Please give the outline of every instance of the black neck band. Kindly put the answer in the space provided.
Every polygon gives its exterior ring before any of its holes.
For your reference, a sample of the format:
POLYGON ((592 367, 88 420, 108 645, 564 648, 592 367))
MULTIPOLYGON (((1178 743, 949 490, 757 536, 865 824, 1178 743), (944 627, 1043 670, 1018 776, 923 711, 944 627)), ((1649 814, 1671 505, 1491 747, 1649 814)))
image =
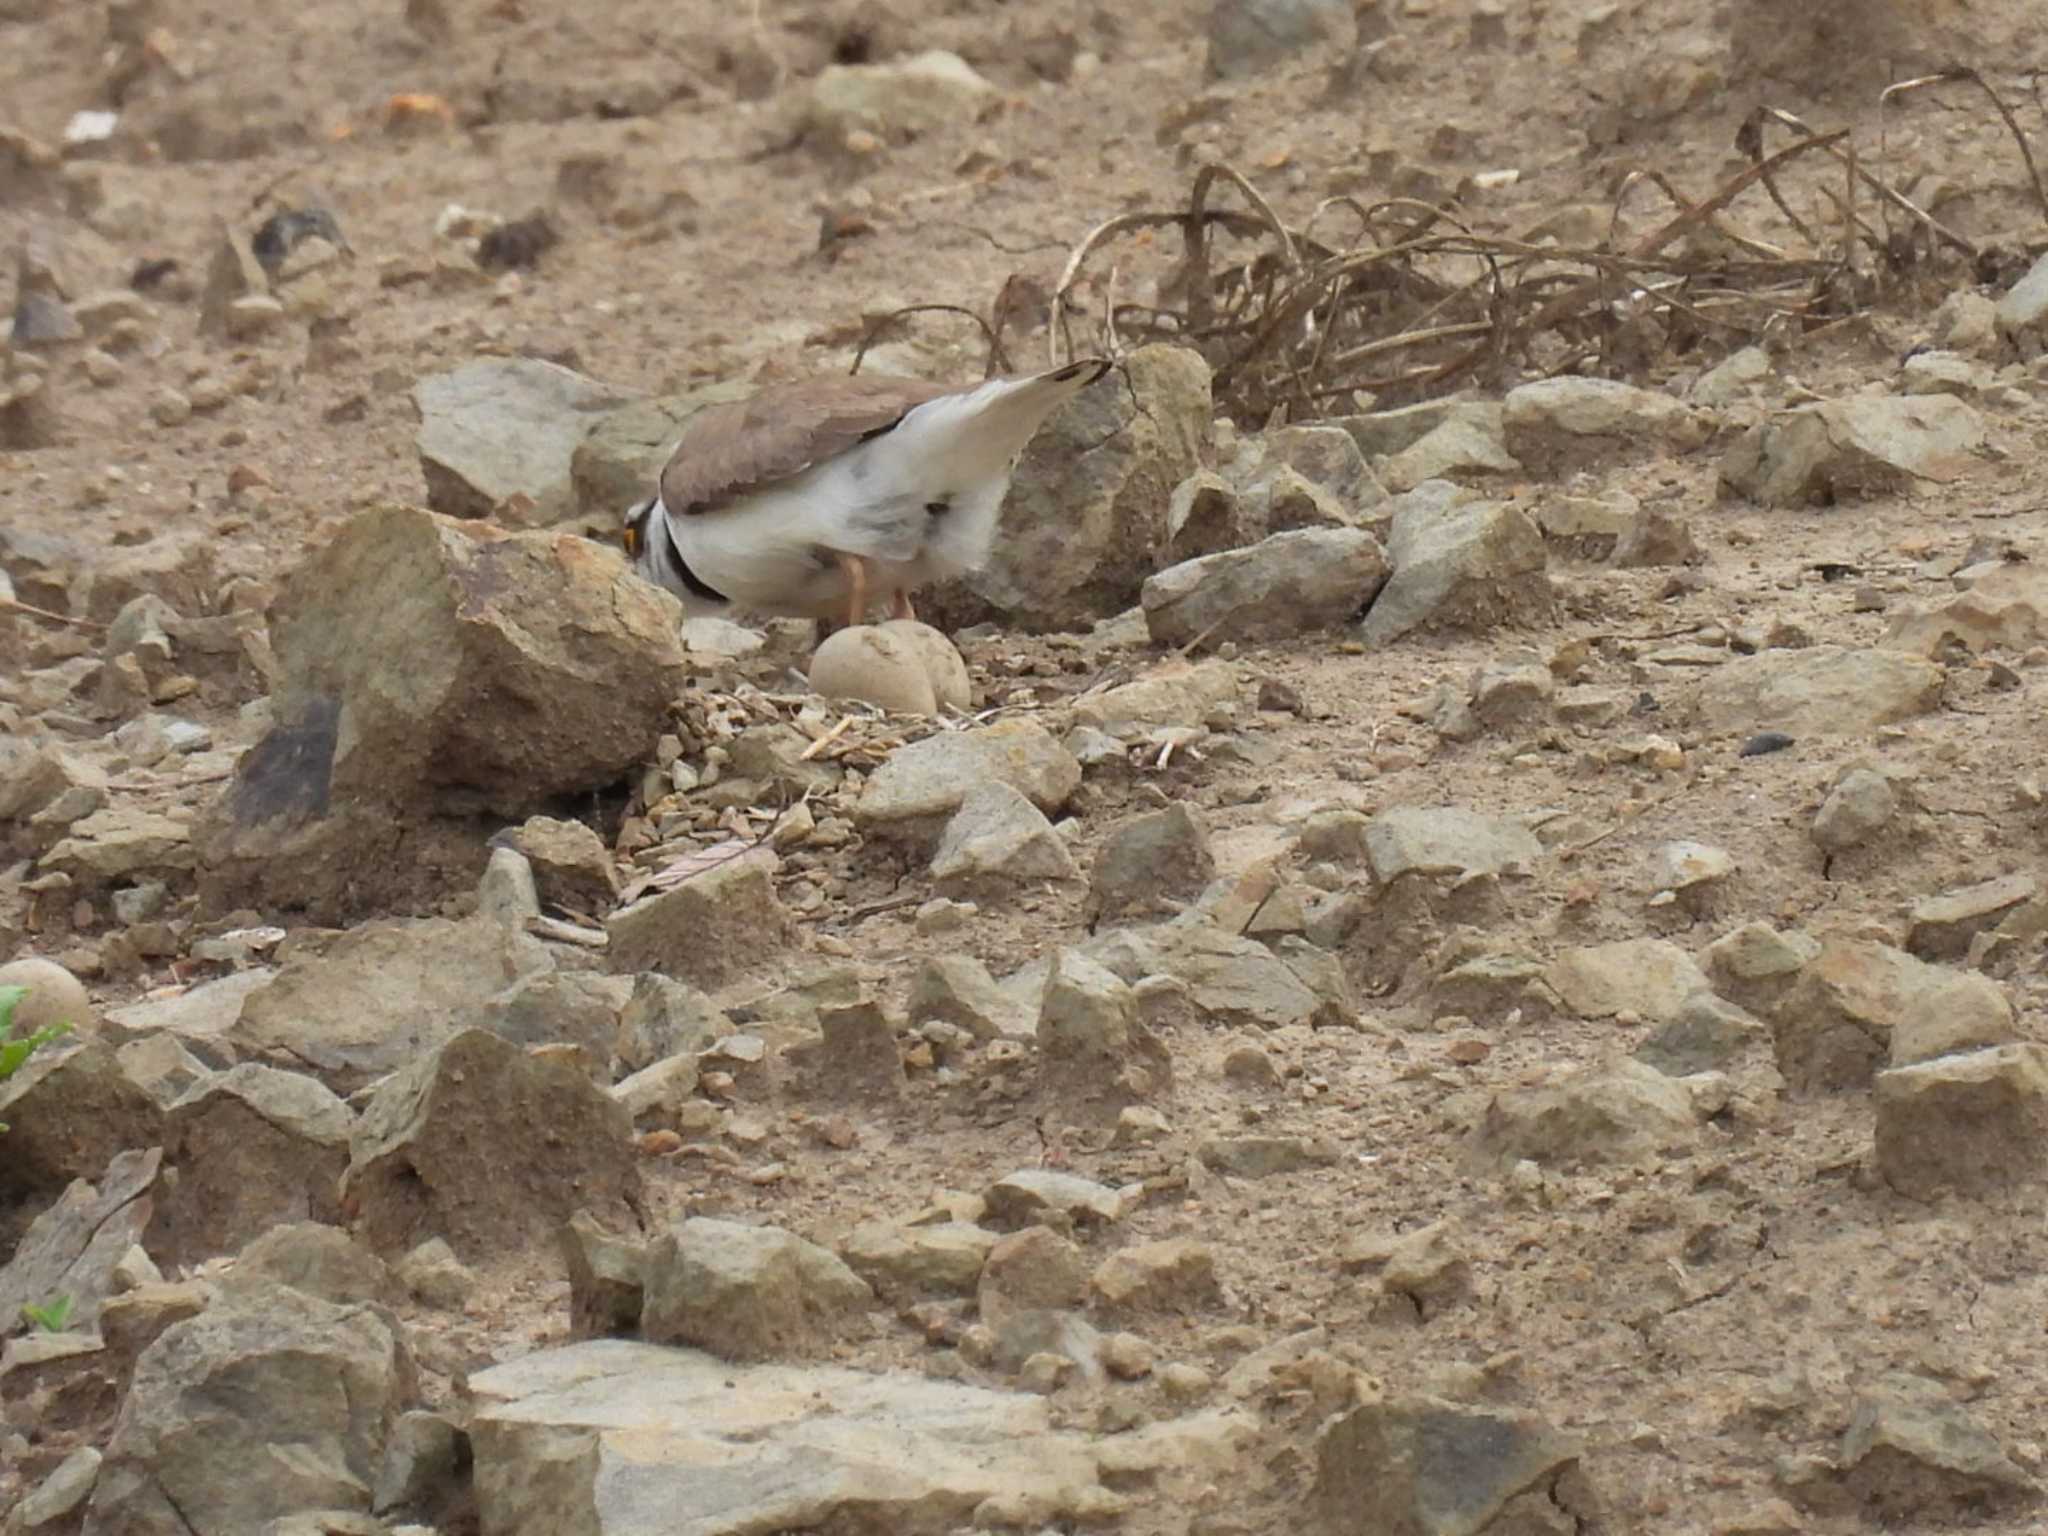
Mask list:
POLYGON ((684 562, 671 531, 663 527, 664 561, 671 574, 690 593, 700 599, 724 605, 730 605, 730 599, 704 581, 684 562))

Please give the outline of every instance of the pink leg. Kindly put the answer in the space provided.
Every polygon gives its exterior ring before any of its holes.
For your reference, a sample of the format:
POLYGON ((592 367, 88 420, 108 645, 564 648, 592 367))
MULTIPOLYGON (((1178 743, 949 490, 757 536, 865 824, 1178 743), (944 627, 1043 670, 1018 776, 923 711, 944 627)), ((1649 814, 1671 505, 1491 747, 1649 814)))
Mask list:
POLYGON ((849 627, 858 626, 864 621, 867 605, 867 587, 868 575, 865 562, 857 556, 841 553, 837 557, 840 564, 847 574, 849 583, 849 627))
POLYGON ((899 589, 892 595, 891 618, 898 620, 915 620, 916 616, 909 593, 906 589, 899 589))

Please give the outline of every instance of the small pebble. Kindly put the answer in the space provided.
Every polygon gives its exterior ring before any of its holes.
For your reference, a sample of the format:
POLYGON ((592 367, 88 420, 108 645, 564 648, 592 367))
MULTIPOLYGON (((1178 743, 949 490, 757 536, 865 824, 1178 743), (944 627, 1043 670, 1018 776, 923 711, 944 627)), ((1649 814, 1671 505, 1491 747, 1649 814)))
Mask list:
POLYGON ((1775 731, 1765 731, 1750 737, 1741 747, 1738 755, 1742 757, 1760 756, 1784 750, 1794 745, 1794 738, 1786 733, 1775 731))

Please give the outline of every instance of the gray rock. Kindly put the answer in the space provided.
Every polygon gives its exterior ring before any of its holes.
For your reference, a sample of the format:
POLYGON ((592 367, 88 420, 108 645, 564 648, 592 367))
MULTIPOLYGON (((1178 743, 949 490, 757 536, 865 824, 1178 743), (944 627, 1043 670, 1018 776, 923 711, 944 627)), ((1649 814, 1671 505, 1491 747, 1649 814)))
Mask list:
POLYGON ((619 881, 609 848, 594 830, 584 823, 536 815, 493 840, 523 856, 531 866, 533 879, 541 897, 548 902, 593 915, 607 910, 619 892, 619 881))
POLYGON ((1170 560, 1183 561, 1240 547, 1256 538, 1254 514, 1236 488, 1213 470, 1199 469, 1174 488, 1167 510, 1165 553, 1170 560))
POLYGON ((303 1221, 338 1223, 342 1218, 337 1185, 348 1164, 353 1117, 344 1102, 313 1077, 247 1062, 195 1084, 165 1115, 164 1150, 179 1175, 159 1197, 148 1240, 150 1248, 167 1262, 189 1266, 216 1255, 231 1254, 279 1223, 303 1221))
POLYGON ((241 760, 235 779, 198 833, 206 897, 220 906, 309 911, 335 920, 365 910, 426 906, 475 878, 478 812, 515 820, 564 796, 609 786, 651 757, 668 708, 690 675, 675 634, 676 600, 630 574, 620 558, 570 534, 509 535, 398 506, 361 513, 292 572, 272 611, 272 635, 282 676, 269 733, 241 760))
POLYGON ((980 1040, 1033 1038, 1035 1031, 1035 1014, 1024 1003, 1000 987, 982 962, 967 954, 943 953, 925 956, 914 978, 908 1004, 909 1020, 913 1026, 933 1021, 959 1026, 980 1040))
POLYGON ((865 1325, 865 1313, 875 1300, 871 1288, 833 1254, 782 1229, 695 1216, 680 1223, 656 1241, 649 1254, 641 1335, 651 1342, 690 1344, 730 1361, 816 1356, 865 1325))
POLYGON ((653 494, 655 481, 666 464, 688 419, 707 406, 734 402, 754 394, 754 386, 738 381, 719 381, 677 394, 636 401, 607 411, 591 420, 570 457, 570 478, 577 510, 609 531, 617 528, 626 509, 653 494))
POLYGON ((1042 995, 1036 1033, 1039 1083, 1048 1101, 1059 1104, 1064 1117, 1111 1125, 1125 1106, 1157 1096, 1171 1087, 1170 1063, 1160 1043, 1140 1021, 1132 991, 1124 981, 1077 949, 1061 949, 1055 954, 1042 995))
POLYGON ((387 1436, 373 1490, 372 1509, 381 1514, 399 1510, 433 1510, 466 1491, 467 1437, 439 1413, 415 1409, 401 1415, 387 1436))
POLYGON ((1089 1293, 1097 1307, 1123 1317, 1141 1313, 1185 1314, 1220 1305, 1224 1299, 1213 1253, 1205 1244, 1185 1237, 1135 1244, 1108 1256, 1089 1278, 1089 1293))
POLYGON ((1076 725, 1102 731, 1122 741, 1140 740, 1159 727, 1200 727, 1218 711, 1234 704, 1241 689, 1236 670, 1229 662, 1205 662, 1180 668, 1166 667, 1145 678, 1084 696, 1072 706, 1076 725))
POLYGON ((1206 1139, 1196 1148, 1202 1165, 1216 1172, 1245 1179, 1259 1179, 1335 1165, 1342 1159, 1339 1149, 1327 1140, 1277 1135, 1240 1135, 1206 1139))
POLYGON ((947 896, 989 901, 1041 882, 1079 880, 1080 873, 1064 841, 1033 803, 1009 784, 993 780, 972 787, 947 823, 929 868, 939 891, 947 896))
POLYGON ((72 1452, 20 1502, 13 1514, 11 1529, 25 1533, 57 1528, 59 1522, 83 1505, 95 1486, 103 1460, 102 1453, 93 1446, 82 1446, 72 1452))
POLYGON ((1632 1053, 1636 1059, 1669 1077, 1678 1078, 1729 1068, 1752 1048, 1769 1042, 1769 1030, 1760 1020, 1709 992, 1695 992, 1632 1053))
POLYGON ((74 1180, 97 1180, 122 1151, 160 1146, 164 1111, 145 1089, 126 1076, 113 1049, 102 1042, 90 1041, 66 1047, 63 1043, 37 1051, 8 1079, 0 1082, 0 1124, 6 1125, 4 1157, 0 1157, 0 1202, 38 1206, 54 1198, 74 1180))
POLYGON ((1553 605, 1542 535, 1522 511, 1502 503, 1458 500, 1441 482, 1431 482, 1391 501, 1393 524, 1387 550, 1393 572, 1367 614, 1361 633, 1368 646, 1383 647, 1418 629, 1487 629, 1503 623, 1528 623, 1547 617, 1553 605))
POLYGON ((1982 396, 1991 390, 1997 380, 1993 370, 1956 352, 1932 350, 1911 354, 1900 369, 1900 391, 1906 395, 1949 394, 1968 399, 1982 396))
POLYGON ((484 873, 478 884, 477 914, 503 926, 519 928, 540 915, 539 897, 531 864, 523 855, 511 848, 500 846, 491 849, 484 873))
POLYGON ((1490 1103, 1470 1138, 1473 1152, 1489 1165, 1506 1166, 1525 1159, 1556 1166, 1626 1162, 1670 1148, 1690 1146, 1696 1134, 1698 1117, 1693 1100, 1684 1087, 1641 1062, 1625 1061, 1581 1070, 1552 1085, 1498 1094, 1490 1103))
POLYGON ((1201 921, 1181 921, 1148 928, 1123 928, 1096 939, 1087 950, 1113 973, 1133 984, 1163 975, 1181 983, 1195 1017, 1215 1027, 1277 1029, 1293 1026, 1326 1027, 1350 1024, 1341 1001, 1318 994, 1286 960, 1264 944, 1201 921))
POLYGON ((2042 1486, 2008 1456, 1993 1435, 1936 1381, 1895 1372, 1859 1392, 1838 1456, 1842 1483, 1869 1519, 1888 1526, 1980 1518, 1985 1510, 2015 1510, 2040 1503, 2042 1486))
POLYGON ((485 1028, 522 1047, 572 1044, 583 1051, 594 1073, 604 1073, 607 1080, 620 1032, 621 1017, 633 993, 633 983, 624 978, 581 971, 528 973, 459 1017, 462 1024, 485 1028))
POLYGON ((1087 1297, 1087 1274, 1080 1250, 1072 1241, 1045 1225, 1031 1225, 1002 1237, 990 1248, 974 1293, 980 1320, 999 1334, 998 1355, 1007 1366, 1033 1351, 1038 1341, 1022 1344, 1015 1342, 1026 1331, 1037 1333, 1042 1321, 1031 1314, 1064 1313, 1079 1309, 1087 1297))
POLYGON ((1263 72, 1302 52, 1316 52, 1330 65, 1349 57, 1355 29, 1349 6, 1337 0, 1213 0, 1208 23, 1207 70, 1211 78, 1238 79, 1263 72))
POLYGON ((408 1360, 389 1326, 369 1307, 339 1307, 290 1289, 275 1288, 224 1299, 166 1330, 140 1357, 91 1500, 86 1529, 149 1536, 262 1530, 270 1520, 309 1508, 367 1512, 371 1499, 370 1476, 413 1384, 408 1360))
POLYGON ((1957 1191, 1978 1196, 2048 1181, 2048 1047, 2029 1042, 1964 1052, 1878 1072, 1875 1078, 1875 1163, 1879 1176, 1896 1191, 1917 1200, 1934 1200, 1957 1191))
POLYGON ((1979 936, 2005 926, 2008 919, 2016 916, 2031 929, 2040 924, 2043 907, 2039 882, 2029 874, 2012 874, 1945 891, 1916 902, 1909 913, 1909 929, 1906 947, 1916 957, 1931 961, 1962 960, 1969 956, 1979 936))
POLYGON ((1409 874, 1449 878, 1460 885, 1480 879, 1530 875, 1544 853, 1539 839, 1519 821, 1488 816, 1459 807, 1398 806, 1375 816, 1366 832, 1366 845, 1374 879, 1383 886, 1409 874))
MULTIPOLYGON (((1353 434, 1338 425, 1319 424, 1281 427, 1268 431, 1259 439, 1260 461, 1246 481, 1255 492, 1269 483, 1272 470, 1284 467, 1323 491, 1352 513, 1386 500, 1386 494, 1372 474, 1353 434)), ((1282 525, 1268 523, 1268 532, 1282 531, 1282 525)))
POLYGON ((1215 876, 1215 861, 1210 849, 1207 827, 1197 812, 1184 802, 1177 801, 1168 808, 1127 818, 1112 826, 1097 853, 1091 873, 1088 912, 1091 924, 1165 911, 1195 900, 1215 876))
POLYGON ((853 129, 863 129, 891 141, 903 141, 928 132, 972 124, 997 89, 955 53, 933 48, 904 59, 875 63, 827 65, 812 82, 805 114, 805 127, 840 138, 853 129))
POLYGON ((616 1041, 611 1053, 627 1071, 638 1071, 673 1056, 703 1052, 732 1030, 732 1020, 699 989, 652 971, 635 975, 628 1000, 619 1015, 616 1041))
POLYGON ((1686 1001, 1696 994, 1712 990, 1710 982, 1684 950, 1666 940, 1634 939, 1564 950, 1544 973, 1545 981, 1572 1012, 1586 1019, 1608 1018, 1625 1011, 1659 1023, 1675 1018, 1686 1001))
POLYGON ((776 897, 770 876, 775 857, 765 850, 757 850, 693 874, 668 890, 656 892, 612 913, 606 921, 608 963, 619 972, 658 971, 697 987, 715 988, 737 978, 775 966, 793 937, 789 916, 776 897))
POLYGON ((1367 462, 1397 454, 1461 411, 1477 407, 1491 412, 1496 437, 1499 433, 1500 409, 1499 401, 1477 401, 1465 396, 1451 396, 1385 411, 1330 418, 1329 424, 1351 435, 1367 462))
POLYGON ((575 510, 570 461, 599 414, 617 409, 631 397, 625 392, 549 362, 531 358, 483 358, 419 380, 412 395, 420 417, 417 443, 430 509, 459 518, 489 518, 512 497, 527 497, 533 505, 518 520, 529 526, 558 521, 575 510))
POLYGON ((1928 964, 1892 947, 1865 940, 1834 938, 1824 942, 1818 955, 1805 966, 1771 1017, 1778 1066, 1792 1092, 1832 1092, 1865 1088, 1882 1065, 1904 1066, 1953 1051, 2006 1042, 2015 1036, 2012 1006, 1996 983, 1978 974, 1928 964))
POLYGON ((437 1234, 468 1259, 550 1243, 573 1211, 583 1210, 622 1227, 637 1220, 642 1190, 629 1116, 573 1062, 551 1054, 529 1054, 482 1030, 463 1030, 383 1083, 358 1117, 343 1193, 360 1212, 359 1231, 380 1252, 404 1251, 437 1234))
POLYGON ((2030 356, 2039 354, 2048 343, 2048 336, 2043 335, 2044 321, 2048 321, 2048 254, 2036 260, 2027 272, 1998 300, 1995 322, 1998 333, 2010 343, 2019 346, 2030 356))
POLYGON ((1731 733, 1781 727, 1799 736, 1867 734, 1882 725, 1927 713, 1939 705, 1943 681, 1942 669, 1920 658, 1886 650, 1815 646, 1796 650, 1771 650, 1733 659, 1714 669, 1702 682, 1697 702, 1702 721, 1713 731, 1731 733))
POLYGON ((968 731, 939 733, 897 749, 870 777, 856 806, 856 819, 882 834, 915 839, 936 836, 945 819, 954 815, 973 787, 988 779, 1011 786, 1047 814, 1057 813, 1081 783, 1081 769, 1072 756, 1045 729, 1028 720, 1009 720, 968 731))
POLYGON ((1037 1223, 1048 1223, 1063 1229, 1076 1230, 1115 1224, 1126 1214, 1126 1204, 1116 1191, 1091 1179, 1053 1169, 1037 1168, 1016 1171, 995 1182, 984 1192, 985 1220, 1000 1230, 1014 1230, 1037 1223))
POLYGON ((397 1288, 385 1263, 340 1227, 308 1221, 275 1225, 243 1250, 229 1274, 231 1288, 247 1284, 284 1286, 338 1305, 389 1304, 398 1300, 397 1288))
POLYGON ((818 1016, 819 1036, 814 1040, 797 1042, 786 1048, 784 1055, 807 1100, 828 1105, 892 1106, 902 1098, 906 1083, 905 1070, 889 1016, 878 1002, 865 997, 850 1003, 821 1007, 818 1016))
POLYGON ((2001 650, 2019 653, 2048 641, 2048 575, 2031 563, 2003 564, 1981 575, 1961 591, 1936 603, 1907 608, 1890 621, 1883 645, 1930 658, 1943 658, 1958 646, 1972 653, 2001 650))
POLYGON ((247 993, 229 1039, 240 1051, 264 1053, 310 1066, 349 1091, 410 1062, 448 1036, 472 1012, 479 998, 489 998, 553 963, 539 942, 484 919, 370 923, 347 932, 319 953, 296 953, 269 981, 247 993))
POLYGON ((1948 395, 1901 397, 1858 397, 1781 411, 1743 434, 1723 456, 1719 477, 1724 490, 1770 506, 1817 504, 1908 490, 1925 481, 1944 483, 1962 473, 1985 440, 1984 419, 1973 407, 1948 395))
MULTIPOLYGON (((1387 489, 1398 494, 1412 492, 1428 484, 1523 473, 1525 468, 1507 447, 1503 410, 1499 402, 1457 402, 1439 414, 1427 431, 1374 465, 1387 489)), ((1408 417, 1409 412, 1392 412, 1388 416, 1408 417)), ((1373 418, 1351 418, 1354 422, 1373 418)))
POLYGON ((924 1225, 873 1221, 857 1227, 839 1246, 839 1256, 886 1301, 900 1302, 906 1299, 973 1295, 992 1249, 998 1241, 997 1235, 969 1222, 950 1221, 924 1225))
POLYGON ((1708 407, 1719 407, 1736 403, 1771 378, 1775 370, 1770 354, 1761 346, 1746 346, 1737 350, 1700 376, 1691 389, 1691 397, 1697 404, 1708 407))
MULTIPOLYGON (((1299 530, 1350 530, 1358 527, 1362 516, 1333 492, 1286 465, 1268 467, 1247 487, 1244 497, 1244 522, 1270 535, 1299 530)), ((1374 483, 1375 504, 1386 499, 1385 492, 1374 483)), ((1338 434, 1348 447, 1348 435, 1338 434)), ((1180 550, 1169 550, 1169 556, 1179 555, 1180 550)), ((1237 542, 1254 542, 1250 537, 1237 542)))
POLYGON ((1600 1510, 1580 1465, 1584 1443, 1533 1412, 1463 1404, 1425 1396, 1388 1396, 1347 1408, 1324 1426, 1317 1437, 1315 1479, 1309 1502, 1321 1529, 1335 1536, 1363 1536, 1374 1531, 1417 1536, 1473 1536, 1482 1531, 1533 1531, 1591 1526, 1600 1510))
POLYGON ((1619 568, 1654 568, 1699 565, 1707 558, 1696 540, 1689 522, 1665 509, 1646 507, 1638 510, 1612 551, 1612 562, 1619 568))
POLYGON ((1093 386, 1051 419, 1025 451, 1005 505, 993 556, 985 569, 930 594, 929 607, 955 622, 998 616, 1030 628, 1079 628, 1132 606, 1167 545, 1165 520, 1173 489, 1196 471, 1213 412, 1207 363, 1192 349, 1159 345, 1140 348, 1126 359, 1123 371, 1093 386))
POLYGON ((576 1211, 558 1233, 570 1285, 570 1333, 576 1339, 631 1335, 638 1332, 643 1309, 651 1244, 607 1230, 586 1212, 576 1211))
POLYGON ((1713 433, 1713 418, 1669 395, 1613 380, 1563 375, 1524 384, 1510 390, 1501 402, 1507 447, 1522 463, 1552 470, 1624 454, 1685 452, 1702 446, 1713 433))
POLYGON ((597 1340, 542 1352, 470 1376, 476 1500, 484 1530, 626 1531, 655 1518, 666 1528, 706 1536, 838 1527, 879 1530, 946 1529, 977 1523, 977 1511, 1030 1510, 1030 1523, 1068 1520, 1105 1505, 1094 1449, 1078 1435, 1054 1431, 1047 1401, 899 1372, 777 1365, 737 1366, 698 1351, 597 1340))
POLYGON ((30 1223, 0 1273, 0 1313, 11 1331, 24 1305, 41 1304, 60 1294, 72 1298, 71 1327, 90 1331, 97 1323, 102 1302, 116 1291, 115 1270, 147 1229, 162 1154, 153 1150, 117 1153, 96 1184, 77 1179, 30 1223))
POLYGON ((445 1240, 434 1236, 400 1257, 392 1264, 392 1274, 412 1296, 428 1307, 447 1312, 460 1312, 476 1289, 476 1275, 459 1260, 445 1240))
POLYGON ((188 876, 197 863, 190 822, 129 804, 108 806, 70 824, 67 835, 38 860, 39 871, 66 874, 82 889, 96 892, 116 883, 132 883, 140 879, 188 876))
POLYGON ((1887 777, 1871 768, 1853 767, 1840 777, 1822 804, 1809 831, 1813 840, 1825 853, 1839 853, 1869 841, 1892 821, 1897 812, 1897 798, 1887 777))
POLYGON ((1200 636, 1251 641, 1285 638, 1344 623, 1363 610, 1387 578, 1386 558, 1374 536, 1360 529, 1316 528, 1275 534, 1248 548, 1208 555, 1170 567, 1145 581, 1140 598, 1151 638, 1158 643, 1183 646, 1200 636))

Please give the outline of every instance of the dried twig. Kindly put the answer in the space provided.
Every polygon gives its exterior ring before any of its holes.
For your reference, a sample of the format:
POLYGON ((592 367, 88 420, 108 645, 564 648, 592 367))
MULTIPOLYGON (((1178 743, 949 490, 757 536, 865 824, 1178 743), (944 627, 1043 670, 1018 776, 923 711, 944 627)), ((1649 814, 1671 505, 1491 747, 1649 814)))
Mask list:
POLYGON ((40 620, 101 632, 105 632, 109 628, 106 624, 79 617, 59 613, 9 598, 0 598, 0 608, 25 614, 40 620))

